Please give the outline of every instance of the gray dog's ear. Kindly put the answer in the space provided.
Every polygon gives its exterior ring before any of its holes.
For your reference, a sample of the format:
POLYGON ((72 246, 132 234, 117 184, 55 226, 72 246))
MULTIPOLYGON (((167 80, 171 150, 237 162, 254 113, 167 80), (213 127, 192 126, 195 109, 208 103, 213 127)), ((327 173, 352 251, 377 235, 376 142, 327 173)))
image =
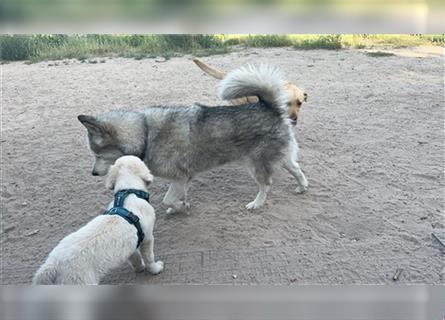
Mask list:
POLYGON ((107 133, 112 133, 107 130, 107 126, 102 123, 94 117, 92 116, 84 115, 80 115, 76 118, 87 128, 88 131, 95 133, 102 133, 100 134, 107 133))

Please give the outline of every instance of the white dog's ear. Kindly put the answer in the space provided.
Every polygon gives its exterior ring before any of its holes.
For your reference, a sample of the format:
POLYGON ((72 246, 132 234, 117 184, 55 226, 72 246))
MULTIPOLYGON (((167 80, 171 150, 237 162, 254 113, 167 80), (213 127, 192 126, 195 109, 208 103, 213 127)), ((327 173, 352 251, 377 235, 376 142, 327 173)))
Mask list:
POLYGON ((117 177, 119 169, 119 165, 115 164, 109 168, 109 169, 105 185, 107 189, 113 190, 115 186, 115 184, 117 177))
POLYGON ((151 183, 153 180, 153 176, 150 171, 146 166, 147 165, 143 164, 140 166, 139 173, 141 177, 147 185, 151 184, 151 183))

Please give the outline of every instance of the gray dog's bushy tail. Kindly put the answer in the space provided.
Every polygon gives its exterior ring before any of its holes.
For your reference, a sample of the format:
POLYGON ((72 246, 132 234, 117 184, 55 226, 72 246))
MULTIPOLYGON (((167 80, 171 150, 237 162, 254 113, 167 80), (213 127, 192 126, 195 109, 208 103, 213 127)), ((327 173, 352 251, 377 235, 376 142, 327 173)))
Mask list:
POLYGON ((33 279, 33 284, 36 285, 46 285, 55 284, 55 283, 57 276, 57 270, 55 266, 53 265, 49 265, 45 263, 44 265, 40 267, 38 271, 36 273, 33 279))
POLYGON ((235 99, 250 96, 256 96, 268 105, 274 107, 284 107, 288 99, 283 87, 285 82, 281 73, 278 68, 266 64, 256 65, 250 64, 246 66, 232 71, 220 82, 219 93, 221 98, 225 100, 235 99))

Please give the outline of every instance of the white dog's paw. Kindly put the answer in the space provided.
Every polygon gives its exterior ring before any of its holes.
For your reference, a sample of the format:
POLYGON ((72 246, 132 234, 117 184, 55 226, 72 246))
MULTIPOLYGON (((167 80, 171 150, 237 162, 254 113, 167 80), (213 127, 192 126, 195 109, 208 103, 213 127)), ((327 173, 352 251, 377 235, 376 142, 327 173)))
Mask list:
POLYGON ((257 202, 258 201, 253 201, 249 203, 246 206, 247 209, 250 210, 254 210, 259 208, 263 205, 262 204, 257 202))
POLYGON ((158 274, 163 271, 164 267, 164 263, 161 261, 159 261, 151 263, 149 269, 150 273, 155 275, 158 274))

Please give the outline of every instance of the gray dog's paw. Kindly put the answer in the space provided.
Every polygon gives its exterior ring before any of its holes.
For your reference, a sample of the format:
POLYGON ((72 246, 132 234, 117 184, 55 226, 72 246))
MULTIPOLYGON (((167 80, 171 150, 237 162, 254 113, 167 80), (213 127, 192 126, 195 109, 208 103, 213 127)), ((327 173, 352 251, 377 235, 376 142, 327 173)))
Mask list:
POLYGON ((308 187, 307 183, 305 186, 300 186, 296 187, 295 192, 298 194, 302 194, 306 192, 307 192, 308 187))
POLYGON ((173 214, 184 213, 189 214, 190 207, 190 203, 186 202, 182 202, 180 207, 179 208, 169 207, 166 211, 167 214, 173 214))
POLYGON ((246 206, 246 208, 249 210, 255 210, 261 207, 262 205, 263 204, 255 201, 253 201, 249 203, 246 206))
POLYGON ((146 268, 145 265, 141 265, 141 266, 136 267, 138 268, 134 268, 134 270, 136 273, 140 273, 145 271, 146 268))

